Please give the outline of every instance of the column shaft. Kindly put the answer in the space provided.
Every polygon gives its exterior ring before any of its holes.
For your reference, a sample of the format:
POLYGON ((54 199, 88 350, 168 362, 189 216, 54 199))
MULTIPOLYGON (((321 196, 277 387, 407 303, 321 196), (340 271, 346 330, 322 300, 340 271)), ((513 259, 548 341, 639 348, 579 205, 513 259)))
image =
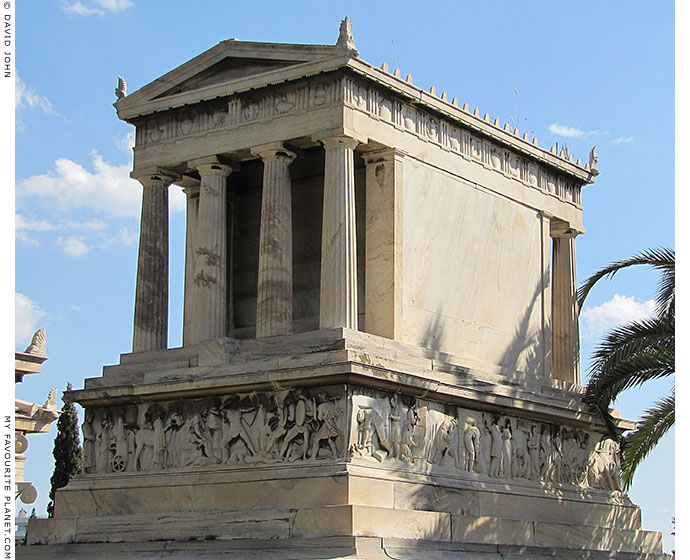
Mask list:
POLYGON ((540 221, 541 235, 541 331, 542 363, 540 375, 547 380, 551 376, 552 368, 552 298, 551 275, 551 256, 550 217, 544 213, 540 213, 539 217, 540 221))
POLYGON ((143 186, 138 262, 135 301, 133 344, 133 352, 151 351, 167 348, 168 314, 168 186, 172 180, 163 176, 154 175, 139 179, 143 186))
POLYGON ((366 168, 366 221, 365 242, 366 246, 365 281, 365 330, 370 333, 393 339, 399 338, 402 331, 402 188, 403 154, 394 148, 364 153, 366 168))
POLYGON ((199 202, 199 188, 194 188, 190 187, 185 189, 185 193, 187 197, 186 218, 185 270, 183 328, 183 346, 187 344, 190 339, 193 322, 192 318, 194 306, 192 299, 193 295, 194 264, 195 256, 195 236, 197 221, 199 202))
POLYGON ((292 331, 293 270, 292 265, 292 220, 291 183, 289 167, 294 155, 282 149, 259 152, 264 162, 258 272, 256 338, 288 334, 292 331))
POLYGON ((322 140, 325 150, 324 196, 321 259, 320 308, 320 328, 344 327, 356 330, 358 326, 357 307, 356 225, 355 218, 354 149, 358 142, 350 137, 335 137, 322 140))
POLYGON ((226 294, 227 278, 227 244, 226 180, 231 171, 229 166, 217 163, 198 164, 201 180, 194 245, 194 269, 192 285, 192 305, 191 326, 189 334, 190 343, 219 338, 226 336, 227 315, 228 311, 226 294))
POLYGON ((580 383, 579 338, 577 304, 576 298, 577 288, 575 261, 575 240, 573 236, 553 238, 553 290, 552 294, 553 332, 553 378, 574 383, 580 383))

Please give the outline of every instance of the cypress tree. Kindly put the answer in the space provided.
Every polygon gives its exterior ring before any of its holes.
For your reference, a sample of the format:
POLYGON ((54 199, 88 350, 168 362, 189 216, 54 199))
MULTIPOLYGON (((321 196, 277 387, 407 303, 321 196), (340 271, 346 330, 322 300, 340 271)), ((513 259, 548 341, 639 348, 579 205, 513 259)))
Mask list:
MULTIPOLYGON (((47 508, 49 517, 53 517, 55 494, 56 490, 67 485, 71 477, 80 472, 81 460, 81 448, 78 427, 78 419, 76 407, 73 403, 65 402, 63 397, 63 406, 57 424, 57 433, 54 444, 53 455, 55 459, 55 468, 51 480, 51 489, 49 494, 50 502, 47 508)), ((68 382, 67 391, 72 390, 72 385, 68 382)))

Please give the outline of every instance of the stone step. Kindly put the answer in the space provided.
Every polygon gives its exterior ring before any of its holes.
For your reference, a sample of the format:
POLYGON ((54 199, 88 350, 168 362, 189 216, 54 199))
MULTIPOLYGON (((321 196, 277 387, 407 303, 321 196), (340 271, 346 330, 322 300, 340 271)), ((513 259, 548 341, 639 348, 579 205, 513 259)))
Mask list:
POLYGON ((657 554, 662 552, 661 533, 638 530, 614 529, 518 520, 484 516, 479 517, 437 512, 401 510, 366 506, 345 505, 310 508, 227 512, 184 512, 162 515, 125 515, 100 517, 86 516, 71 518, 33 519, 29 523, 27 545, 47 545, 76 543, 137 543, 164 540, 168 541, 255 539, 277 539, 287 542, 297 539, 313 539, 343 537, 372 537, 519 547, 562 548, 564 542, 570 550, 589 551, 593 550, 657 554))

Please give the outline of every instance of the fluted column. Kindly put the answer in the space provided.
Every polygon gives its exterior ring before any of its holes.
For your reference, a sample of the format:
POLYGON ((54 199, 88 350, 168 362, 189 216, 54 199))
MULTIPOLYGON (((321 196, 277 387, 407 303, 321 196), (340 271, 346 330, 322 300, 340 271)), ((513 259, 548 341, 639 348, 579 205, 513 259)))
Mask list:
POLYGON ((552 378, 575 383, 580 383, 579 335, 578 328, 577 287, 575 260, 575 233, 569 233, 565 235, 553 238, 553 282, 552 295, 553 369, 552 378))
POLYGON ((542 364, 540 374, 543 378, 550 378, 552 370, 552 295, 551 270, 551 237, 550 232, 552 215, 546 212, 540 212, 538 218, 540 222, 541 244, 541 268, 540 272, 541 280, 541 328, 542 336, 540 341, 542 350, 542 364))
POLYGON ((366 206, 365 253, 366 257, 365 270, 365 328, 367 332, 393 339, 399 338, 402 332, 402 196, 404 151, 392 147, 363 153, 366 166, 366 206))
POLYGON ((183 345, 186 345, 190 339, 190 335, 193 323, 192 314, 194 308, 192 298, 193 288, 195 250, 195 236, 199 203, 199 186, 195 187, 188 187, 184 189, 187 198, 186 215, 186 231, 184 297, 183 326, 183 345))
POLYGON ((289 172, 289 166, 296 155, 287 150, 279 143, 254 148, 252 152, 260 156, 264 164, 258 270, 256 338, 288 334, 292 329, 293 272, 292 265, 292 211, 291 180, 289 172))
POLYGON ((134 317, 133 352, 139 352, 163 349, 167 348, 168 324, 168 249, 169 245, 168 218, 168 187, 175 178, 161 174, 153 174, 137 177, 143 187, 140 233, 134 317))
POLYGON ((231 166, 214 161, 215 157, 189 163, 198 170, 201 178, 196 227, 194 237, 194 267, 191 296, 192 301, 191 324, 189 331, 189 343, 220 338, 226 336, 227 315, 228 314, 226 292, 227 284, 227 215, 226 208, 227 178, 232 170, 231 166))
POLYGON ((344 327, 356 330, 358 326, 357 305, 356 221, 355 216, 354 150, 359 141, 345 135, 321 139, 325 152, 324 191, 321 261, 320 304, 320 328, 344 327))

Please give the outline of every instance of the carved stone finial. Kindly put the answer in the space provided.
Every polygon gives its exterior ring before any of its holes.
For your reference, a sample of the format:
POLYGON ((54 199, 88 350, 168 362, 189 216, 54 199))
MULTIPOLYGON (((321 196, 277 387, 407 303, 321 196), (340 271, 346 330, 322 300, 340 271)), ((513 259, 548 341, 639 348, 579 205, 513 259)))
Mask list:
POLYGON ((33 335, 31 343, 24 352, 30 354, 45 355, 46 346, 46 342, 45 329, 41 328, 33 335))
POLYGON ((339 35, 336 45, 337 46, 343 47, 352 52, 355 57, 359 54, 354 41, 353 34, 353 28, 351 20, 347 16, 341 21, 339 35))
POLYGON ((43 406, 43 408, 54 410, 58 409, 57 408, 57 389, 53 387, 49 392, 48 398, 43 406))
POLYGON ((598 174, 598 158, 596 150, 596 146, 593 146, 589 153, 589 165, 592 172, 597 172, 598 174))
POLYGON ((389 72, 389 68, 387 62, 383 62, 382 66, 381 64, 381 69, 386 72, 389 72))
POLYGON ((116 98, 121 99, 127 96, 127 85, 125 79, 119 75, 118 80, 118 85, 116 89, 115 90, 116 98))

